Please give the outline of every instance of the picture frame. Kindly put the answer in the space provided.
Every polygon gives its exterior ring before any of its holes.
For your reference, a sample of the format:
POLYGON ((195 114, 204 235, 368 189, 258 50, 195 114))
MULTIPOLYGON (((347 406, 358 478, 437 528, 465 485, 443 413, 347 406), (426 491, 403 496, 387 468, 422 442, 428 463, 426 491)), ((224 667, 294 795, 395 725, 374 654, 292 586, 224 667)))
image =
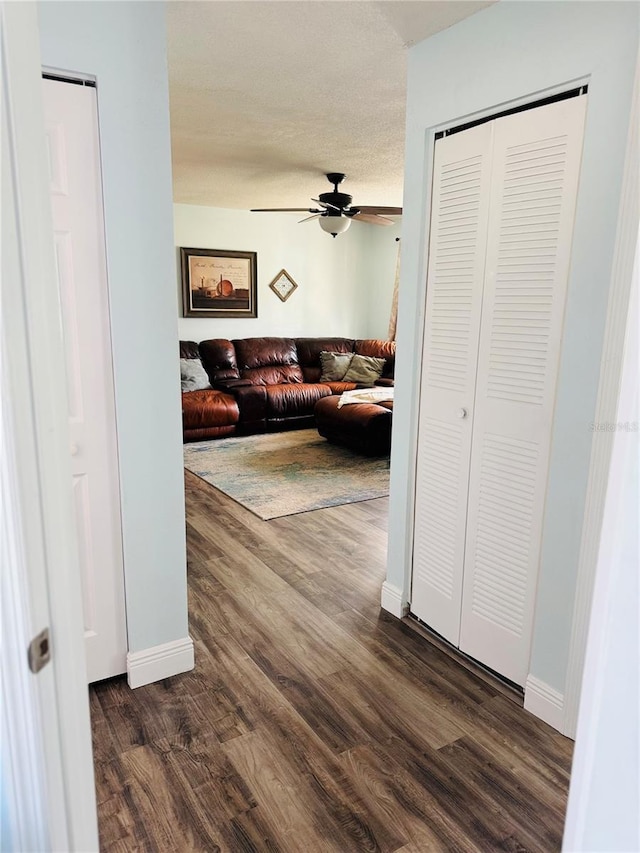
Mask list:
POLYGON ((286 302, 287 300, 298 287, 297 283, 293 279, 284 268, 273 278, 268 287, 279 297, 282 302, 286 302))
POLYGON ((184 317, 237 318, 257 318, 257 253, 249 251, 206 249, 181 247, 180 252, 184 317))

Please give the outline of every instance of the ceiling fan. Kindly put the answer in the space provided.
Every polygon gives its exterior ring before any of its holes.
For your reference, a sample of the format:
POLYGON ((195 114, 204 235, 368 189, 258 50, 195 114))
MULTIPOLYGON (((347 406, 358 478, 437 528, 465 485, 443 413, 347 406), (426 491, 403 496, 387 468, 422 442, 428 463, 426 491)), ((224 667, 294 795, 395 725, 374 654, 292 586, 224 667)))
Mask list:
POLYGON ((348 229, 353 219, 379 225, 393 225, 394 221, 386 217, 401 214, 403 209, 399 207, 367 206, 352 207, 352 195, 339 192, 338 187, 346 177, 344 173, 329 173, 325 176, 334 188, 332 192, 321 193, 317 199, 311 199, 321 208, 254 209, 250 212, 307 212, 313 214, 299 221, 303 222, 313 219, 318 219, 321 228, 335 238, 338 233, 342 233, 348 229))

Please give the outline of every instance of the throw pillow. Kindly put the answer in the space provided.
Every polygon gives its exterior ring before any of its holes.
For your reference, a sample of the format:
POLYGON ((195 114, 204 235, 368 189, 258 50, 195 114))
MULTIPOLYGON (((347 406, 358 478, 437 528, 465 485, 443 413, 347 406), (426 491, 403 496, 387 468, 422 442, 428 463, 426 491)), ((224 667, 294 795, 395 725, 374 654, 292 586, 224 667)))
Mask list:
POLYGON ((322 369, 322 373, 320 378, 320 382, 324 382, 341 381, 348 369, 354 356, 354 353, 342 353, 322 351, 320 354, 320 358, 322 369))
POLYGON ((376 380, 380 378, 385 364, 385 359, 371 356, 366 356, 354 354, 348 369, 343 377, 343 381, 348 382, 354 382, 359 385, 368 386, 373 386, 376 380))
POLYGON ((193 359, 180 359, 181 379, 181 390, 184 392, 207 389, 211 388, 209 378, 201 363, 200 359, 195 358, 193 359))

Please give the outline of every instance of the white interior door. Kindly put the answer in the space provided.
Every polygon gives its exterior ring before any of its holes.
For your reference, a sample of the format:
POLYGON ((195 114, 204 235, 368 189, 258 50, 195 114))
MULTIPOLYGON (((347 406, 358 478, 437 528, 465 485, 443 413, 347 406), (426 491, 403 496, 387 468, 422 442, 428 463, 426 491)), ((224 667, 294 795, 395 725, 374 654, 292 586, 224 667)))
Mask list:
POLYGON ((71 494, 63 352, 56 281, 43 115, 37 9, 34 3, 1 2, 0 11, 1 218, 0 335, 0 603, 1 781, 1 849, 20 851, 98 851, 98 839, 79 579, 71 494), (30 667, 26 649, 47 627, 52 641, 48 648, 42 636, 35 644, 41 668, 30 667), (41 657, 47 650, 51 653, 48 663, 41 657))
POLYGON ((83 589, 87 675, 90 682, 125 672, 127 647, 117 447, 103 213, 96 91, 93 87, 43 79, 45 123, 50 165, 52 213, 65 345, 73 487, 83 589))
POLYGON ((417 460, 412 593, 411 611, 456 646, 459 638, 469 467, 486 247, 490 184, 492 128, 491 122, 461 133, 439 139, 435 147, 426 313, 417 460))
POLYGON ((577 97, 495 120, 487 253, 470 470, 460 644, 461 649, 518 684, 524 685, 528 671, 553 417, 587 98, 577 97))

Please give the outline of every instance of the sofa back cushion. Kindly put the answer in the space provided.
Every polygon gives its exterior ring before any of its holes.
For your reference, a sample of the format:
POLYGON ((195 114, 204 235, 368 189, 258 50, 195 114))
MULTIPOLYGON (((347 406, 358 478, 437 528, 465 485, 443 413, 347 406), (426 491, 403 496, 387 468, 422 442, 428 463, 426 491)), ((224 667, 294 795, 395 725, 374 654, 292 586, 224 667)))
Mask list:
POLYGON ((346 353, 353 352, 355 340, 341 337, 327 337, 325 338, 297 338, 295 342, 298 356, 298 360, 303 373, 305 382, 319 382, 322 371, 320 356, 321 351, 329 352, 346 353))
POLYGON ((235 348, 238 368, 242 379, 246 379, 257 385, 265 385, 299 383, 304 382, 304 377, 298 361, 296 347, 294 339, 275 337, 261 337, 234 340, 233 344, 235 348))
POLYGON ((385 364, 382 373, 382 378, 393 378, 394 374, 396 345, 394 341, 387 341, 372 339, 355 340, 354 352, 358 354, 366 356, 371 356, 385 359, 385 364))
POLYGON ((180 349, 180 353, 179 355, 180 359, 200 359, 199 344, 193 341, 179 341, 180 349))
POLYGON ((256 384, 266 385, 284 383, 319 382, 322 370, 320 359, 320 351, 354 353, 386 359, 382 378, 394 378, 395 342, 370 339, 355 340, 341 337, 301 338, 261 337, 235 340, 213 339, 203 341, 198 344, 192 341, 180 341, 180 358, 200 358, 212 382, 244 378, 256 384))
POLYGON ((240 378, 234 347, 231 341, 226 339, 211 339, 200 342, 199 347, 199 352, 204 366, 212 382, 240 378))

